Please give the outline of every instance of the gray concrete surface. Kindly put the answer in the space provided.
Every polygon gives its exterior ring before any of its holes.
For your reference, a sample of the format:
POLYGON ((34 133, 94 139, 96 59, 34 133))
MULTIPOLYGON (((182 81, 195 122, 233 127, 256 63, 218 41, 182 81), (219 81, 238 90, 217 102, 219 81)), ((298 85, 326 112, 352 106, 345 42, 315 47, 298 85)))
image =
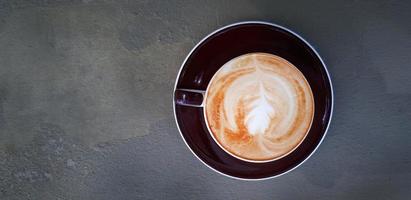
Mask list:
POLYGON ((411 184, 411 66, 411 1, 180 1, 156 1, 30 0, 0 1, 0 199, 58 199, 62 200, 75 199, 259 199, 409 199, 411 184), (302 35, 316 47, 327 63, 334 82, 335 92, 335 114, 328 135, 319 149, 306 163, 291 173, 268 181, 247 182, 230 179, 215 173, 195 159, 180 138, 172 115, 172 91, 176 74, 186 54, 203 36, 221 26, 244 20, 265 20, 286 26, 302 35))

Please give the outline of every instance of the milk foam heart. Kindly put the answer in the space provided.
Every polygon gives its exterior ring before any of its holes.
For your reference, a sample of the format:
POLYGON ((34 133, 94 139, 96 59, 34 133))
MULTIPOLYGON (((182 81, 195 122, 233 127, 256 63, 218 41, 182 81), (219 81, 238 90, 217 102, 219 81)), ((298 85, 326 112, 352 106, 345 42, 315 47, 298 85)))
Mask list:
POLYGON ((243 160, 261 162, 274 160, 282 157, 293 151, 303 140, 309 131, 313 119, 314 109, 313 95, 309 84, 302 73, 292 64, 283 58, 268 53, 251 53, 234 58, 225 64, 212 78, 205 95, 205 113, 207 124, 214 139, 227 152, 243 160))

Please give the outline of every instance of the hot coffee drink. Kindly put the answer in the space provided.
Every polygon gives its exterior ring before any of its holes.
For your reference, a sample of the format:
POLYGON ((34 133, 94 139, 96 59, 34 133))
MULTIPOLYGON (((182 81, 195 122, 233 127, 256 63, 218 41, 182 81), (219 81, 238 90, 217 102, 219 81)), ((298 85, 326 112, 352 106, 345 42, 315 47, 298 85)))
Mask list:
POLYGON ((213 77, 207 89, 205 96, 204 107, 206 122, 212 136, 220 147, 230 154, 240 159, 253 162, 264 162, 278 159, 292 152, 303 141, 311 126, 314 112, 314 101, 312 92, 309 84, 302 73, 292 64, 283 58, 268 53, 251 53, 234 58, 222 66, 213 77))

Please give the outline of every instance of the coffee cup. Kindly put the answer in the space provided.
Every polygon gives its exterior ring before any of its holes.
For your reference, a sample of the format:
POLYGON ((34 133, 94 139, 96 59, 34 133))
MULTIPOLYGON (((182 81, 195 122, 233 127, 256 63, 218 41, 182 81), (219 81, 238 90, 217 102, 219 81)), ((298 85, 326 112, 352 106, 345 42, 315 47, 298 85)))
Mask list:
POLYGON ((178 89, 177 94, 182 96, 177 98, 177 104, 187 106, 202 107, 207 128, 212 137, 218 145, 230 155, 242 160, 250 162, 269 162, 285 156, 293 151, 304 139, 310 128, 314 111, 314 101, 310 87, 303 74, 292 64, 283 58, 271 54, 258 52, 245 54, 232 59, 226 63, 215 73, 205 91, 186 89, 178 89))

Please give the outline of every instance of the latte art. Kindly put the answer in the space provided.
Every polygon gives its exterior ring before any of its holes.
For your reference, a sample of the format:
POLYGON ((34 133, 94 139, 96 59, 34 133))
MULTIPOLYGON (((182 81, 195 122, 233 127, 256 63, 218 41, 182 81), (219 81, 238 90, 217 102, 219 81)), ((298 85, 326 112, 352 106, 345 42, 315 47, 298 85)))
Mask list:
POLYGON ((314 110, 314 102, 311 89, 303 74, 294 66, 283 58, 274 55, 263 53, 252 53, 235 58, 227 63, 214 75, 207 89, 205 103, 205 114, 207 123, 213 137, 221 147, 229 153, 239 158, 250 161, 268 161, 280 158, 291 152, 300 144, 307 134, 312 122, 314 110))

